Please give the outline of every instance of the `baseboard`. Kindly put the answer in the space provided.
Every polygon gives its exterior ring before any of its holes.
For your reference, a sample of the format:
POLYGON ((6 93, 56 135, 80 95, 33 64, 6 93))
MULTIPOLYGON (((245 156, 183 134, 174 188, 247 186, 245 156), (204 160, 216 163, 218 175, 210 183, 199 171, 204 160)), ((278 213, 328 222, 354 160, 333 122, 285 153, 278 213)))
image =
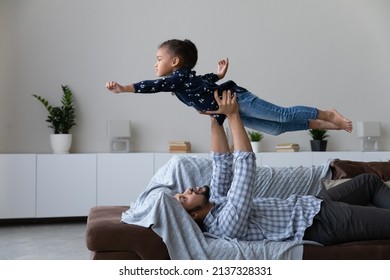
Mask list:
POLYGON ((8 219, 0 219, 0 225, 15 224, 44 224, 55 223, 86 222, 88 217, 84 216, 80 216, 78 217, 64 217, 44 218, 28 218, 8 219))

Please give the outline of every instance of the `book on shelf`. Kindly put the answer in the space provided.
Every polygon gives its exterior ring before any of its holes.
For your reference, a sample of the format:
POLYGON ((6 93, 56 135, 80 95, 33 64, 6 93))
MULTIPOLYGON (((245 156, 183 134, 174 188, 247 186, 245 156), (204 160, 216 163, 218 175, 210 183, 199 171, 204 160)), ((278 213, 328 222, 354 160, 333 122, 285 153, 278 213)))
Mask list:
POLYGON ((301 149, 300 148, 299 144, 293 143, 285 143, 281 144, 277 144, 276 147, 275 146, 277 152, 297 152, 301 149))
POLYGON ((190 148, 189 147, 187 148, 170 147, 169 150, 172 151, 190 151, 190 148))
POLYGON ((281 143, 283 144, 278 144, 276 145, 276 149, 281 148, 299 148, 299 144, 295 143, 281 143))
POLYGON ((187 153, 191 152, 191 143, 187 141, 170 141, 169 144, 169 152, 176 153, 187 153))
POLYGON ((190 142, 188 141, 169 141, 169 145, 180 146, 186 146, 190 145, 190 142))
POLYGON ((281 148, 283 149, 278 149, 275 151, 280 152, 299 152, 299 148, 293 149, 295 148, 281 148))

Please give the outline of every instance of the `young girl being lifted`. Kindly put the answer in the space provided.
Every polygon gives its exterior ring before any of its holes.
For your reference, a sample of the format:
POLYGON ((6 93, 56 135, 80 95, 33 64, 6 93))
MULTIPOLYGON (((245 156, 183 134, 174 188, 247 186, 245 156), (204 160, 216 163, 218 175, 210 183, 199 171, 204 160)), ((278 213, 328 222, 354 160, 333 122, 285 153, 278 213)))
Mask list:
MULTIPOLYGON (((232 81, 228 81, 219 85, 215 82, 223 79, 228 69, 229 62, 227 58, 218 62, 217 73, 198 75, 192 70, 197 63, 198 55, 196 46, 189 40, 172 39, 162 43, 157 49, 157 60, 155 65, 156 75, 161 78, 154 80, 147 80, 127 85, 121 85, 114 81, 106 82, 106 88, 114 93, 130 92, 139 93, 173 92, 184 104, 195 108, 198 112, 211 113, 219 108, 213 95, 216 88, 221 95, 223 90, 229 90, 237 93, 237 101, 242 121, 246 127, 273 135, 278 135, 285 132, 313 129, 338 130, 352 131, 352 122, 334 109, 324 110, 306 106, 283 107, 273 104, 262 99, 232 81)), ((213 115, 221 126, 227 116, 217 114, 213 115)))

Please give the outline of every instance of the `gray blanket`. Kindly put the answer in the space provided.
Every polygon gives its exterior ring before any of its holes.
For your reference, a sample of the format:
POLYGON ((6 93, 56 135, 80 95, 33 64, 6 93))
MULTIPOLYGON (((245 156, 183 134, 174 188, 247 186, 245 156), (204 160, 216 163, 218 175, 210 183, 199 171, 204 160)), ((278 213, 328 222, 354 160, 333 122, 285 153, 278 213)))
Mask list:
MULTIPOLYGON (((301 259, 305 241, 277 242, 266 240, 253 242, 241 241, 234 239, 223 239, 201 231, 199 227, 176 200, 171 196, 176 193, 184 191, 187 187, 210 184, 212 165, 211 160, 201 157, 180 155, 174 157, 154 175, 146 189, 127 211, 122 214, 122 222, 152 228, 163 240, 167 246, 171 259, 197 259, 201 260, 208 259, 301 259)), ((329 162, 325 162, 322 166, 304 167, 287 167, 283 168, 257 167, 256 195, 261 196, 285 198, 294 193, 299 194, 318 194, 321 189, 321 180, 330 177, 329 162)))

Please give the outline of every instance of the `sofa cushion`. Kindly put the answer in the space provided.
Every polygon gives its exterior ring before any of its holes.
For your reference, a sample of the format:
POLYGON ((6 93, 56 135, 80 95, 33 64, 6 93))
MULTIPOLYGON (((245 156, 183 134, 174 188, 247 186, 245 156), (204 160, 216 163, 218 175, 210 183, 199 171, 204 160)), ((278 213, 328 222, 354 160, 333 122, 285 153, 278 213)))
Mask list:
POLYGON ((330 166, 332 171, 332 180, 339 179, 352 178, 360 174, 365 173, 372 173, 377 175, 385 181, 390 181, 390 162, 364 162, 344 160, 335 159, 331 162, 330 166))

